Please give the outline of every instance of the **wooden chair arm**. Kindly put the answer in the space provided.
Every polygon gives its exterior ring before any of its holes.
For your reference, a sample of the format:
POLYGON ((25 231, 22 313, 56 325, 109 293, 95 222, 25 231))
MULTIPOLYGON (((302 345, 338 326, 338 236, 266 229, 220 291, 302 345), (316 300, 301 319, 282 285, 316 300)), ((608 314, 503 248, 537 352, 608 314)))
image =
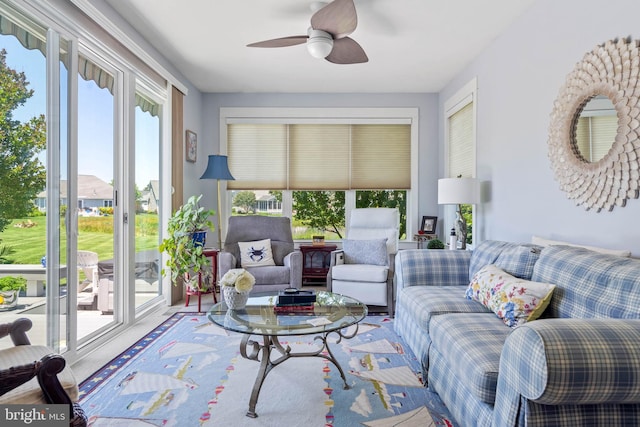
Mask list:
POLYGON ((31 363, 0 370, 0 396, 14 389, 27 382, 36 376, 42 364, 39 360, 31 363))
POLYGON ((46 401, 53 404, 65 404, 69 405, 71 417, 70 424, 71 427, 86 427, 87 423, 87 417, 79 403, 72 401, 64 389, 59 380, 57 375, 65 368, 66 362, 62 356, 57 354, 51 354, 43 357, 40 362, 41 366, 37 373, 38 381, 45 397, 46 401))
POLYGON ((43 357, 40 362, 41 366, 37 373, 38 381, 45 397, 46 401, 53 404, 65 404, 69 405, 71 417, 70 424, 71 427, 86 427, 87 423, 87 417, 79 403, 72 401, 64 389, 59 380, 57 375, 65 368, 66 362, 62 356, 57 354, 51 354, 43 357))
POLYGON ((30 345, 30 341, 27 336, 26 332, 31 329, 32 323, 30 319, 26 318, 20 318, 10 323, 0 324, 0 338, 10 335, 12 341, 16 346, 21 345, 30 345))
POLYGON ((57 404, 67 404, 72 405, 71 400, 62 386, 57 376, 64 369, 66 362, 62 356, 55 354, 45 355, 41 360, 41 366, 37 373, 38 381, 48 403, 57 404))

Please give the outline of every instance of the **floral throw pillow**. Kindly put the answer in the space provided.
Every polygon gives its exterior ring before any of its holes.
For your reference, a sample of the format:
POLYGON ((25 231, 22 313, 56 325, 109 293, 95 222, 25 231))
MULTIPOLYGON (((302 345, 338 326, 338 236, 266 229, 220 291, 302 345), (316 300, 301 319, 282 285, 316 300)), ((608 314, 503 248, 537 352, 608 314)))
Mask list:
POLYGON ((263 239, 265 240, 246 242, 238 242, 241 258, 241 265, 243 268, 264 266, 272 266, 276 264, 273 258, 270 239, 263 239))
POLYGON ((515 327, 536 319, 541 315, 550 302, 555 285, 551 284, 530 281, 514 277, 492 264, 482 268, 474 275, 466 291, 466 298, 477 301, 490 309, 510 327, 515 327))

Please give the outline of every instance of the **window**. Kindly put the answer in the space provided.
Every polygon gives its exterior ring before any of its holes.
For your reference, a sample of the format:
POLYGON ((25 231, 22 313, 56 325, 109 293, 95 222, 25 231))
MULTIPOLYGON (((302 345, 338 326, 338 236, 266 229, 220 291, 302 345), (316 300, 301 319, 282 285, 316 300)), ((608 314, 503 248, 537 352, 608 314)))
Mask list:
MULTIPOLYGON (((466 85, 445 103, 445 176, 450 178, 459 177, 472 178, 476 176, 476 160, 475 156, 476 138, 476 108, 477 86, 475 78, 466 85)), ((475 213, 472 205, 461 205, 462 215, 467 223, 467 233, 466 240, 467 244, 473 244, 473 225, 475 221, 475 213)), ((453 229, 453 222, 455 206, 445 206, 445 230, 453 229)))
MULTIPOLYGON (((240 199, 249 200, 242 192, 251 191, 256 195, 256 211, 260 204, 258 198, 280 201, 281 214, 292 218, 294 239, 310 240, 313 235, 324 234, 327 241, 344 237, 345 220, 351 208, 370 207, 398 207, 401 213, 401 237, 406 238, 408 224, 415 222, 416 213, 407 211, 407 206, 417 206, 416 202, 406 203, 417 195, 417 175, 410 172, 416 170, 417 134, 417 109, 314 109, 311 115, 308 109, 292 109, 276 114, 266 108, 262 116, 251 109, 221 109, 222 119, 227 125, 225 130, 221 130, 221 140, 226 143, 230 169, 236 180, 226 182, 228 188, 238 192, 231 195, 235 213, 245 210, 239 207, 240 199), (259 190, 266 191, 269 196, 258 195, 259 190)), ((259 214, 276 214, 262 210, 259 214)))
POLYGON ((314 190, 391 189, 409 189, 411 185, 411 124, 277 124, 232 123, 227 125, 228 135, 228 153, 229 167, 236 180, 228 182, 228 189, 314 190))
POLYGON ((611 101, 606 96, 600 95, 593 98, 585 105, 575 126, 575 142, 581 157, 588 162, 596 162, 602 159, 609 151, 616 137, 618 125, 618 120, 617 113, 611 101))

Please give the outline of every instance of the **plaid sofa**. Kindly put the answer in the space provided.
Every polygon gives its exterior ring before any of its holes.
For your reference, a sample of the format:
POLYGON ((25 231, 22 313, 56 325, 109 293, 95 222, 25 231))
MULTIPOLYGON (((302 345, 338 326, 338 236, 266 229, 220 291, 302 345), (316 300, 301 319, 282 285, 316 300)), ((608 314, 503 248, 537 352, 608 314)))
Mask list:
POLYGON ((640 260, 601 254, 586 249, 564 246, 541 247, 509 242, 485 241, 473 251, 401 250, 396 257, 396 308, 395 329, 421 361, 428 386, 438 393, 460 426, 617 426, 640 425, 640 260), (541 319, 510 329, 492 312, 480 304, 465 298, 465 291, 472 276, 487 264, 494 264, 511 274, 524 279, 557 285, 551 301, 541 319))

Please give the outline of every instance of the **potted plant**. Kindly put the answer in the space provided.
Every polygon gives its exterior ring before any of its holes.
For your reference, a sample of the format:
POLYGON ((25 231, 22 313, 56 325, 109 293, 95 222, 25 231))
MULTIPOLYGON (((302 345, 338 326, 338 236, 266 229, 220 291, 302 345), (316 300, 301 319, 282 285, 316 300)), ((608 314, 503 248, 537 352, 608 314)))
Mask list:
POLYGON ((427 245, 427 249, 444 249, 445 247, 444 243, 440 240, 436 238, 431 240, 430 240, 427 245))
MULTIPOLYGON (((213 230, 214 226, 209 218, 215 214, 215 210, 208 210, 198 205, 203 195, 193 196, 172 215, 168 222, 168 237, 162 241, 159 250, 168 254, 169 258, 166 263, 171 273, 171 280, 175 286, 179 277, 183 278, 188 285, 193 288, 198 288, 197 273, 202 274, 205 279, 202 283, 209 283, 212 269, 209 258, 203 254, 207 229, 213 230), (190 277, 196 278, 189 281, 190 277), (189 274, 193 272, 193 276, 189 274)), ((163 268, 161 272, 164 276, 167 270, 163 268)))
POLYGON ((26 286, 27 280, 23 277, 8 276, 0 278, 0 310, 9 310, 15 308, 17 305, 19 292, 26 290, 26 286))

